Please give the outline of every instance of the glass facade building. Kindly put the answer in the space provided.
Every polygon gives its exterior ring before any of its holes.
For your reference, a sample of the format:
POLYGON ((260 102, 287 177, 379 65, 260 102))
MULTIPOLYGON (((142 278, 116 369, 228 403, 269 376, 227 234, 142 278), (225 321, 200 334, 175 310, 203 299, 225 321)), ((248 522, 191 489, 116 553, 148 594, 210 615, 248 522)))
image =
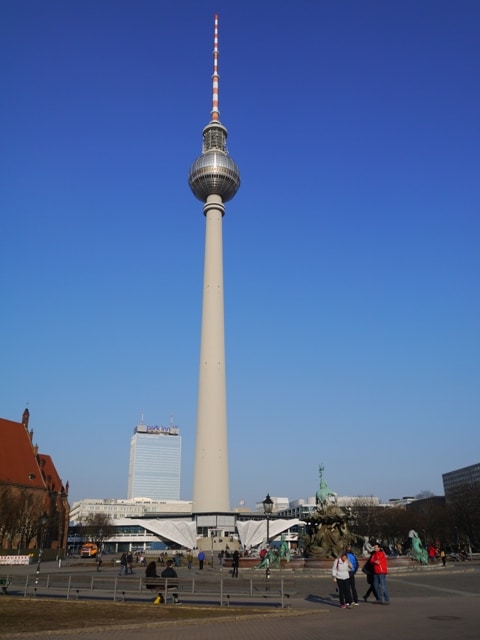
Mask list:
POLYGON ((469 491, 480 489, 480 463, 475 464, 449 472, 442 475, 445 497, 447 502, 451 501, 469 491))
POLYGON ((147 426, 142 424, 135 428, 131 441, 128 486, 128 499, 144 497, 154 500, 180 500, 181 443, 181 438, 178 427, 147 426))

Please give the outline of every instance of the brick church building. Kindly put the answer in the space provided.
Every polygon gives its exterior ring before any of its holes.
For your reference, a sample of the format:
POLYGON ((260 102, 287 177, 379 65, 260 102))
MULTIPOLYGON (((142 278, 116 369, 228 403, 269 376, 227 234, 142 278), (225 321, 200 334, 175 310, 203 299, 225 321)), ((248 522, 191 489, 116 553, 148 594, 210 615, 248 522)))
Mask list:
POLYGON ((68 483, 64 486, 51 457, 47 454, 39 453, 37 445, 33 443, 33 430, 29 430, 29 410, 25 409, 21 423, 0 418, 0 548, 5 552, 18 552, 36 548, 66 550, 69 520, 68 483))

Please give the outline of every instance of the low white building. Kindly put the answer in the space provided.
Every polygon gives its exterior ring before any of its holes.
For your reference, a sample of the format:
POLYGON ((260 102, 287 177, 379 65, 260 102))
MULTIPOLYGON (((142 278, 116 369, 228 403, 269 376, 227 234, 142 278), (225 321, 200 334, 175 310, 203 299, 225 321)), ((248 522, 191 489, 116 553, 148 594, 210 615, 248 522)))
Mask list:
POLYGON ((192 511, 192 501, 156 501, 149 498, 133 498, 131 499, 83 499, 73 503, 70 512, 70 522, 73 524, 80 524, 86 517, 97 514, 101 514, 106 516, 111 520, 115 520, 123 518, 137 518, 149 516, 153 517, 166 514, 191 515, 192 511))

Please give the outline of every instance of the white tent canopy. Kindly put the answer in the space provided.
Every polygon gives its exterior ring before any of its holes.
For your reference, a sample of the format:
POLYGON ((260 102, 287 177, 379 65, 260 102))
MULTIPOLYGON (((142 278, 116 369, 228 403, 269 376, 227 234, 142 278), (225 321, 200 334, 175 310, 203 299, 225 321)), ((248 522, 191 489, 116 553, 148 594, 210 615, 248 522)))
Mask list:
POLYGON ((197 545, 197 529, 196 522, 192 520, 156 519, 133 519, 127 518, 123 519, 114 520, 112 524, 116 527, 123 525, 128 527, 137 526, 142 528, 158 536, 163 539, 174 542, 188 549, 194 549, 197 545))
MULTIPOLYGON (((111 521, 116 530, 112 538, 122 542, 121 527, 138 527, 155 535, 164 540, 173 542, 191 550, 198 546, 197 525, 196 520, 179 519, 139 519, 122 518, 111 521)), ((246 548, 255 547, 262 543, 267 537, 267 526, 266 519, 258 520, 243 521, 237 520, 236 526, 240 542, 246 548)), ((304 525, 303 521, 296 519, 271 519, 269 523, 269 536, 271 540, 293 527, 297 525, 304 525)))
MULTIPOLYGON (((237 520, 236 526, 242 546, 249 548, 259 545, 262 541, 267 539, 267 525, 266 520, 259 520, 241 521, 237 520)), ((288 520, 282 519, 269 520, 269 536, 271 540, 282 533, 297 525, 304 525, 305 523, 298 519, 292 519, 288 520)))

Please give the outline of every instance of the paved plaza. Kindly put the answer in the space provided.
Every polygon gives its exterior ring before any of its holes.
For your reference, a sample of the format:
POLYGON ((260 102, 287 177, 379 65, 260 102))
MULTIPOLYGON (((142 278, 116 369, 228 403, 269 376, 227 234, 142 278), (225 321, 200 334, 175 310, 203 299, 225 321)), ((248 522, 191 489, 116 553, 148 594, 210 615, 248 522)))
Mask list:
MULTIPOLYGON (((317 575, 296 575, 296 593, 290 600, 290 606, 286 611, 265 604, 265 612, 248 619, 235 619, 235 609, 225 607, 225 618, 213 622, 207 618, 189 623, 158 623, 142 624, 140 620, 120 627, 82 631, 37 633, 3 636, 4 640, 15 638, 26 640, 43 640, 49 638, 60 638, 64 640, 218 640, 289 640, 296 637, 305 640, 324 638, 335 640, 374 640, 378 639, 403 640, 480 640, 480 565, 471 563, 456 565, 428 567, 406 572, 391 573, 387 579, 392 601, 389 607, 361 602, 360 606, 345 610, 339 608, 334 584, 325 573, 317 575)), ((362 575, 358 577, 359 595, 363 594, 366 583, 362 575)), ((107 609, 110 603, 104 602, 107 609)))

